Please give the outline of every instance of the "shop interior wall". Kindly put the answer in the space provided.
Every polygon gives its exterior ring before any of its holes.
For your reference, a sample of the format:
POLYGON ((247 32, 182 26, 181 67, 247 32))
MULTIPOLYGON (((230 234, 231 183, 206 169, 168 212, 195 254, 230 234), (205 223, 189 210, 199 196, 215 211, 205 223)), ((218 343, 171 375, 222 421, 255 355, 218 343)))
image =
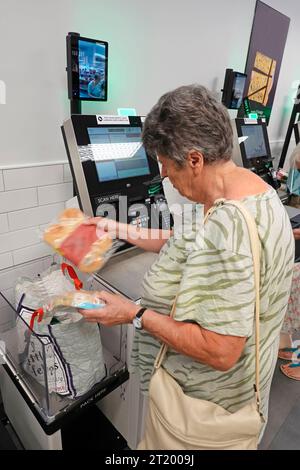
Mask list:
MULTIPOLYGON (((65 37, 68 31, 78 31, 83 36, 98 38, 109 42, 109 100, 102 104, 83 103, 83 113, 116 113, 117 107, 135 107, 138 114, 146 114, 162 93, 180 85, 198 82, 208 87, 219 97, 226 67, 244 71, 256 0, 185 0, 154 0, 150 2, 138 0, 88 0, 54 0, 47 2, 36 0, 0 0, 0 77, 1 83, 0 126, 1 131, 0 166, 67 161, 59 126, 69 114, 66 81, 65 37)), ((269 129, 270 139, 276 147, 282 145, 297 85, 300 81, 300 62, 297 58, 300 41, 300 10, 297 0, 268 0, 265 2, 292 18, 269 129)))

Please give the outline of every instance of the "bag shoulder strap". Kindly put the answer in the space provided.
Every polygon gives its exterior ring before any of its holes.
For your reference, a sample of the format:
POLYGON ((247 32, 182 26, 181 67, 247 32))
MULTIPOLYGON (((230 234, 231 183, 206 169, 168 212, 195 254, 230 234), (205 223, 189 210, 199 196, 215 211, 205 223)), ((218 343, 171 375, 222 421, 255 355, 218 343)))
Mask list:
MULTIPOLYGON (((214 205, 206 214, 204 218, 204 224, 210 215, 219 207, 225 204, 235 206, 242 214, 247 225, 249 236, 253 260, 254 272, 255 302, 255 383, 254 388, 257 406, 260 407, 260 359, 259 355, 260 335, 260 242, 256 223, 253 216, 243 204, 242 202, 233 200, 220 199, 216 200, 214 205)), ((156 358, 154 365, 154 370, 158 369, 161 365, 168 348, 168 346, 164 343, 163 343, 156 358)), ((175 313, 176 305, 178 294, 177 294, 171 310, 170 317, 172 318, 175 313)))

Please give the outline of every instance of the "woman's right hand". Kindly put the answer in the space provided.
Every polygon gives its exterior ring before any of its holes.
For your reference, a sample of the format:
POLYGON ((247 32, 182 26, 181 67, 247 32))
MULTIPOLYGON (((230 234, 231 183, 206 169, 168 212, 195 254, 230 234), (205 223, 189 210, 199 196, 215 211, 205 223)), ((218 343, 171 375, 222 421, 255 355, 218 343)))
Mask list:
MULTIPOLYGON (((157 253, 161 250, 162 247, 170 237, 172 233, 171 231, 156 229, 151 230, 147 228, 143 228, 138 226, 119 222, 115 220, 102 217, 92 217, 83 222, 88 225, 94 225, 101 230, 107 232, 112 239, 119 239, 141 248, 146 251, 157 253)), ((99 233, 99 238, 101 238, 101 233, 99 233)))
POLYGON ((119 238, 119 231, 120 223, 112 219, 109 219, 105 217, 92 217, 87 219, 84 223, 84 224, 89 225, 94 225, 101 230, 107 232, 112 239, 119 238))

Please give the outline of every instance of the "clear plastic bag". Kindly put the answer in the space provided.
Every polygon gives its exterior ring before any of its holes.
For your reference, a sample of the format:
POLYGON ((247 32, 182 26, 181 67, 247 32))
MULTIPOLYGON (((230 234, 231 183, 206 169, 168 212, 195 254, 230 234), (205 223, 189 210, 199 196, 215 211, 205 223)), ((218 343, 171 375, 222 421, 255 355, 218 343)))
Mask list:
POLYGON ((55 322, 70 324, 82 320, 82 315, 77 312, 77 309, 97 309, 102 307, 106 304, 98 297, 97 292, 81 290, 82 284, 73 268, 65 263, 60 266, 54 265, 40 275, 36 277, 34 281, 29 278, 19 278, 16 284, 16 294, 17 304, 20 300, 22 295, 26 292, 26 299, 34 308, 35 312, 29 322, 33 330, 35 323, 35 317, 41 324, 51 324, 55 322), (68 277, 65 276, 67 270, 68 277))
POLYGON ((45 387, 45 374, 46 372, 49 391, 75 398, 83 395, 96 384, 106 377, 106 367, 103 354, 100 332, 98 324, 86 322, 83 317, 77 310, 77 302, 91 301, 96 302, 96 293, 76 290, 82 285, 72 267, 65 265, 60 266, 53 266, 32 279, 23 277, 18 279, 15 287, 17 316, 16 325, 18 340, 18 348, 20 363, 25 371, 41 385, 45 387), (63 275, 66 267, 72 282, 63 275))
POLYGON ((118 240, 112 240, 108 234, 94 225, 89 225, 84 223, 88 218, 83 212, 76 208, 70 208, 63 211, 59 216, 57 222, 49 225, 45 230, 43 234, 43 240, 51 246, 58 253, 76 266, 81 271, 87 273, 91 273, 99 271, 109 259, 123 243, 118 240))
POLYGON ((57 308, 62 307, 70 307, 84 309, 95 309, 103 307, 106 304, 100 300, 94 292, 81 290, 79 291, 73 291, 65 292, 59 296, 55 296, 49 299, 46 305, 43 306, 44 310, 49 312, 57 308))

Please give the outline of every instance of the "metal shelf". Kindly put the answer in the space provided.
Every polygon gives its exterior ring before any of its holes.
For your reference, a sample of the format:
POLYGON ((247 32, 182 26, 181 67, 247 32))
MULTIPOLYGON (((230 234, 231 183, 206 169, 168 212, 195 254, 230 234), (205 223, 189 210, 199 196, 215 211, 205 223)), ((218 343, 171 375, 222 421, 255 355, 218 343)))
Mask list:
POLYGON ((105 379, 95 386, 88 392, 80 398, 78 398, 71 404, 55 416, 49 422, 43 415, 38 405, 26 391, 26 386, 21 378, 13 372, 13 368, 7 364, 2 365, 4 369, 11 379, 46 434, 51 435, 60 429, 71 420, 78 416, 94 404, 103 398, 129 379, 129 373, 126 366, 121 369, 111 376, 105 379))

